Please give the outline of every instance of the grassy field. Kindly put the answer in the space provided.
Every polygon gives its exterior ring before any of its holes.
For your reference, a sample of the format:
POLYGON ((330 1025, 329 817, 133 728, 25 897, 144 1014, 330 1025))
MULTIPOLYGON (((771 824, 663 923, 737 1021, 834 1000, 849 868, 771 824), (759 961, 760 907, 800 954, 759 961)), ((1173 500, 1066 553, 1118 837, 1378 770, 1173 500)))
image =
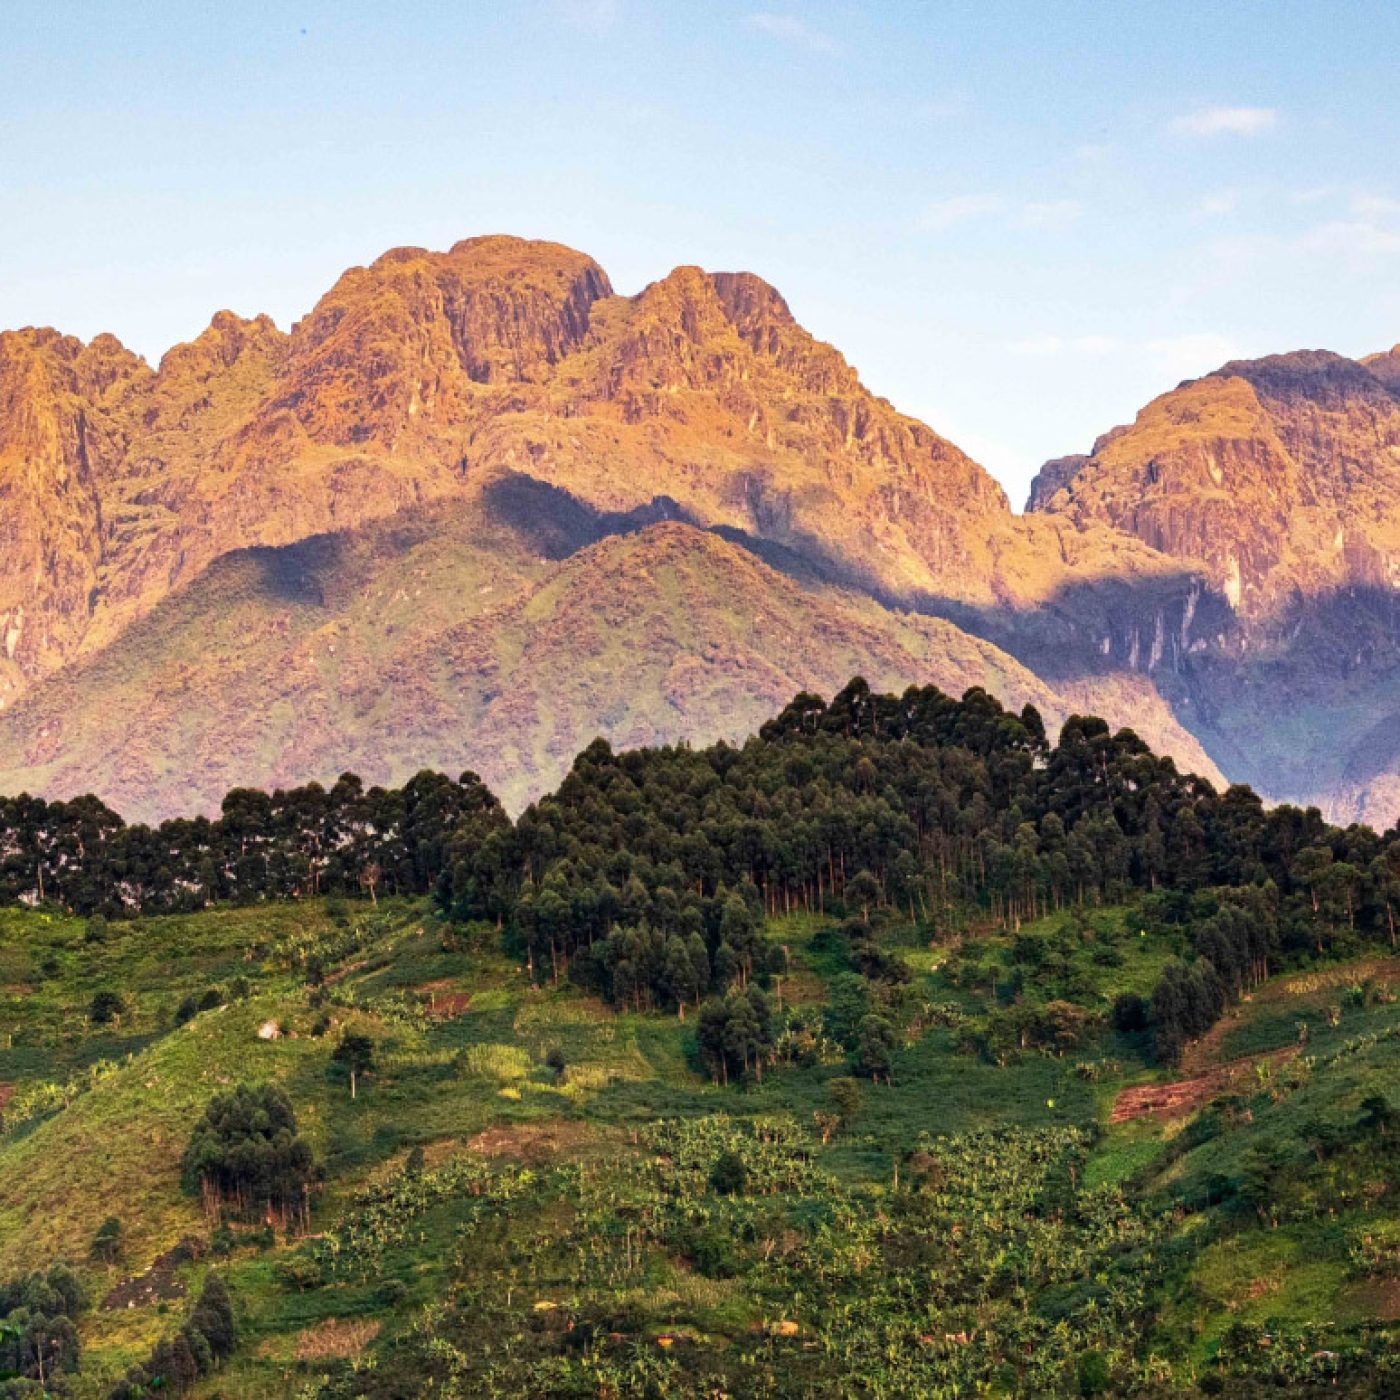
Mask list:
MULTIPOLYGON (((1138 1038, 1112 1032, 1106 1014, 1117 994, 1148 991, 1178 945, 1122 908, 1053 916, 1017 931, 945 940, 892 921, 879 942, 911 970, 891 1084, 863 1086, 855 1112, 822 1138, 847 1061, 830 1046, 806 1067, 774 1066, 755 1084, 718 1088, 695 1062, 694 1018, 616 1012, 569 984, 536 987, 490 937, 441 925, 425 905, 310 902, 98 926, 39 912, 0 912, 0 1279, 60 1257, 77 1265, 96 1304, 83 1318, 84 1365, 71 1393, 94 1397, 178 1324, 210 1266, 230 1284, 242 1335, 237 1355, 202 1391, 227 1397, 437 1394, 700 1394, 745 1375, 752 1394, 820 1393, 825 1378, 859 1369, 871 1394, 933 1394, 944 1382, 997 1394, 1091 1393, 1099 1364, 1117 1387, 1188 1384, 1255 1335, 1297 1338, 1297 1353, 1359 1345, 1400 1312, 1400 1292, 1362 1243, 1396 1224, 1386 1168, 1346 1136, 1369 1094, 1393 1095, 1400 1054, 1391 962, 1276 977, 1196 1048, 1197 1068, 1292 1045, 1301 1051, 1189 1117, 1107 1124, 1122 1089, 1165 1077, 1138 1038), (211 1097, 237 1083, 281 1083, 326 1174, 309 1239, 248 1225, 216 1233, 179 1174, 191 1127, 211 1097), (989 1022, 1017 999, 1070 1002, 1084 1013, 1076 1043, 1058 1053, 1013 1048, 1002 1064, 980 1049, 989 1022), (1211 1203, 1266 1156, 1280 1175, 1276 1210, 1211 1203), (376 1063, 353 1099, 331 1053, 346 1030, 372 1038, 376 1063), (92 1237, 110 1215, 123 1222, 123 1259, 94 1263, 92 1237), (709 1185, 717 1153, 743 1161, 748 1187, 730 1196, 709 1185), (91 1023, 93 997, 118 989, 123 1009, 110 1025, 91 1023), (132 1280, 160 1285, 132 1302, 132 1280)), ((774 997, 819 1017, 850 962, 833 925, 795 916, 766 930, 788 955, 774 997)))

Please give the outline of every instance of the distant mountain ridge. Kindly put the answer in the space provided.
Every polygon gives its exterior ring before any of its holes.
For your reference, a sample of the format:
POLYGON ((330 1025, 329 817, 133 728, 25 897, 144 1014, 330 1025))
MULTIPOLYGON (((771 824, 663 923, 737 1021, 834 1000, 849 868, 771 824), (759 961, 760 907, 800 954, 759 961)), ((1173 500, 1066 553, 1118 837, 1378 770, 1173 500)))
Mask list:
POLYGON ((1307 351, 1230 364, 1157 398, 1132 423, 1102 436, 1089 455, 1049 462, 1033 485, 1028 509, 1080 524, 1107 524, 1200 571, 1232 610, 1231 631, 1203 651, 1173 697, 1201 717, 1191 726, 1225 770, 1275 795, 1320 800, 1334 818, 1364 817, 1383 826, 1400 815, 1400 746, 1393 737, 1400 719, 1400 353, 1394 351, 1357 361, 1324 351, 1307 351))
MULTIPOLYGON (((1292 589, 1370 588, 1373 622, 1393 586, 1393 454, 1400 435, 1400 352, 1366 362, 1280 357, 1183 385, 1084 456, 1046 467, 1031 514, 1016 517, 993 478, 950 442, 866 390, 839 352, 803 331, 779 293, 754 275, 679 268, 633 297, 618 296, 594 260, 560 245, 497 236, 465 240, 444 253, 402 248, 346 273, 291 332, 221 311, 202 335, 151 367, 106 335, 86 345, 51 331, 0 332, 0 786, 63 795, 88 785, 138 817, 205 807, 230 785, 324 778, 357 762, 394 781, 424 762, 476 767, 514 804, 548 787, 595 731, 623 743, 738 737, 781 696, 867 670, 873 683, 985 684, 1044 707, 1052 724, 1075 708, 1100 710, 1209 776, 1252 774, 1248 736, 1218 719, 1255 636, 1285 636, 1292 589), (1249 501, 1223 499, 1215 474, 1253 484, 1249 501)), ((1263 790, 1327 801, 1386 785, 1353 766, 1313 794, 1288 783, 1263 790)))

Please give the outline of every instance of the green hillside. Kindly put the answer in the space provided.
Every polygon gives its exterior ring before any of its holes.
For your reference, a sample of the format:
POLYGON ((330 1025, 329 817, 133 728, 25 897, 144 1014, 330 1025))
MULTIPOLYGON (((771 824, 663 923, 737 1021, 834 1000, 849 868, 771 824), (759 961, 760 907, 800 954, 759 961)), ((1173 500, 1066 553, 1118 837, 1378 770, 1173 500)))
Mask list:
MULTIPOLYGON (((1245 1080, 1185 1116, 1106 1125, 1119 1090, 1162 1078, 1138 1042, 1101 1024, 1114 995, 1152 987, 1172 935, 1142 932, 1131 908, 1057 917, 950 949, 896 918, 881 925, 880 944, 911 969, 915 1012, 896 1046, 890 1085, 862 1083, 845 1111, 846 1055, 822 1039, 745 1089, 715 1087, 693 1064, 693 1018, 618 1013, 570 986, 533 987, 515 961, 462 939, 420 904, 370 909, 333 903, 207 913, 119 927, 93 952, 80 922, 11 911, 0 947, 7 979, 38 978, 33 994, 4 1008, 16 1034, 0 1065, 11 1094, 0 1152, 0 1278, 59 1257, 74 1261, 96 1305, 82 1318, 83 1362, 70 1393, 97 1396, 179 1322, 206 1269, 227 1280, 239 1319, 239 1351, 200 1393, 229 1396, 476 1394, 819 1393, 837 1376, 862 1375, 871 1394, 939 1394, 983 1381, 994 1394, 1076 1392, 1105 1366, 1110 1393, 1179 1393, 1194 1378, 1328 1375, 1346 1355, 1380 1349, 1400 1308, 1394 1134, 1356 1129, 1368 1094, 1393 1092, 1400 1042, 1392 962, 1350 963, 1325 987, 1285 974, 1231 1020, 1219 1052, 1272 1043, 1266 1029, 1282 1015, 1314 1026, 1301 1058, 1245 1080), (215 1231, 179 1177, 190 1124, 213 1094, 239 1081, 283 1083, 327 1177, 309 1239, 247 1223, 215 1231), (1027 938, 1064 958, 1059 985, 1091 1019, 1064 1054, 1029 1052, 998 1066, 971 1046, 1027 938), (372 1036, 376 1063, 353 1100, 330 1055, 346 1028, 372 1036), (297 969, 300 949, 333 945, 350 930, 357 946, 331 967, 329 988, 309 990, 297 969), (103 1034, 84 1023, 95 986, 125 987, 130 1019, 103 1034), (181 998, 211 987, 240 996, 160 1032, 181 998), (122 1221, 122 1258, 92 1261, 92 1239, 108 1216, 122 1221), (128 1280, 156 1279, 156 1296, 135 1306, 101 1301, 128 1280), (743 1162, 744 1187, 725 1194, 711 1180, 724 1152, 743 1162), (1265 1167, 1274 1174, 1264 1207, 1239 1202, 1265 1167), (66 1107, 36 1096, 65 1067, 66 1107), (197 1257, 164 1264, 189 1239, 197 1257)), ((833 920, 777 919, 766 932, 790 952, 786 1004, 792 1016, 818 1026, 840 980, 842 936, 833 920)))
POLYGON ((559 791, 510 824, 475 786, 419 777, 401 793, 356 788, 231 798, 220 823, 130 829, 85 807, 0 804, 0 1104, 0 1369, 0 1395, 268 1397, 998 1395, 1393 1394, 1400 1327, 1400 964, 1390 940, 1397 841, 1209 788, 1094 720, 1073 720, 1052 748, 1032 711, 1011 715, 984 694, 875 696, 856 681, 829 704, 802 695, 743 749, 587 750, 559 791))

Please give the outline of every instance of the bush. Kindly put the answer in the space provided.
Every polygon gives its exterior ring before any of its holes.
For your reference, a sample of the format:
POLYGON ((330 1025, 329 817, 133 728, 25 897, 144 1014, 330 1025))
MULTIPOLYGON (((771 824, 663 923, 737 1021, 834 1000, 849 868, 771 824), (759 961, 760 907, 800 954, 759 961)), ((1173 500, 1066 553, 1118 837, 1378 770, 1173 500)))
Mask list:
POLYGON ((1080 1354, 1077 1369, 1078 1390, 1081 1396, 1090 1397, 1101 1395, 1109 1388, 1110 1372, 1107 1360, 1100 1351, 1090 1350, 1080 1354))
POLYGON ((125 1011, 125 1003, 119 993, 109 989, 102 989, 95 994, 89 1006, 88 1016, 91 1023, 95 1025, 106 1025, 118 1020, 125 1011))
POLYGON ((725 1195, 742 1195, 746 1189, 748 1178, 747 1168, 738 1154, 729 1149, 719 1154, 710 1172, 709 1181, 711 1187, 715 1192, 725 1195))
POLYGON ((1148 1002, 1141 996, 1131 993, 1123 993, 1116 998, 1113 1004, 1111 1015, 1111 1023, 1114 1029, 1120 1032, 1130 1034, 1146 1030, 1149 1023, 1150 1007, 1148 1002))
POLYGON ((91 1257, 98 1262, 115 1263, 122 1257, 122 1228, 120 1220, 116 1217, 109 1217, 104 1221, 95 1234, 91 1248, 91 1257))
POLYGON ((895 1032, 889 1021, 878 1015, 867 1015, 861 1023, 853 1064, 858 1073, 875 1081, 890 1081, 896 1044, 895 1032))
POLYGON ((709 1279, 726 1279, 738 1276, 741 1271, 741 1263, 731 1234, 716 1226, 691 1226, 678 1230, 670 1242, 673 1248, 687 1260, 696 1272, 709 1279))
POLYGON ((861 1085, 857 1079, 847 1076, 832 1079, 830 1086, 831 1099, 839 1120, 839 1126, 844 1130, 848 1130, 861 1108, 863 1097, 861 1085))

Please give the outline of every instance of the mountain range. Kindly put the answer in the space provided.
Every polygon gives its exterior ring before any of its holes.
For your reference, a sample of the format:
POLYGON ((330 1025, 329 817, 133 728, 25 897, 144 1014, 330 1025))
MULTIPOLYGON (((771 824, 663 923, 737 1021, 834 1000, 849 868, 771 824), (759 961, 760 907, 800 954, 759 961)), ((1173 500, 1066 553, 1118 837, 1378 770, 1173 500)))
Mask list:
POLYGON ((476 771, 515 809, 553 785, 596 733, 619 745, 741 738, 799 688, 830 690, 858 671, 881 689, 931 681, 954 693, 982 685, 1011 705, 1035 704, 1052 727, 1074 711, 1101 713, 1203 775, 1387 826, 1400 805, 1400 348, 1359 362, 1317 351, 1235 363, 1166 393, 1082 454, 1046 463, 1020 516, 990 475, 953 444, 868 391, 840 354, 802 329, 777 291, 755 276, 679 268, 634 296, 619 296, 596 261, 557 244, 489 236, 437 253, 406 247, 346 273, 290 332, 226 312, 153 368, 107 334, 86 344, 48 329, 0 332, 0 792, 97 793, 133 819, 213 809, 227 788, 333 778, 345 768, 391 783, 423 766, 476 771))

